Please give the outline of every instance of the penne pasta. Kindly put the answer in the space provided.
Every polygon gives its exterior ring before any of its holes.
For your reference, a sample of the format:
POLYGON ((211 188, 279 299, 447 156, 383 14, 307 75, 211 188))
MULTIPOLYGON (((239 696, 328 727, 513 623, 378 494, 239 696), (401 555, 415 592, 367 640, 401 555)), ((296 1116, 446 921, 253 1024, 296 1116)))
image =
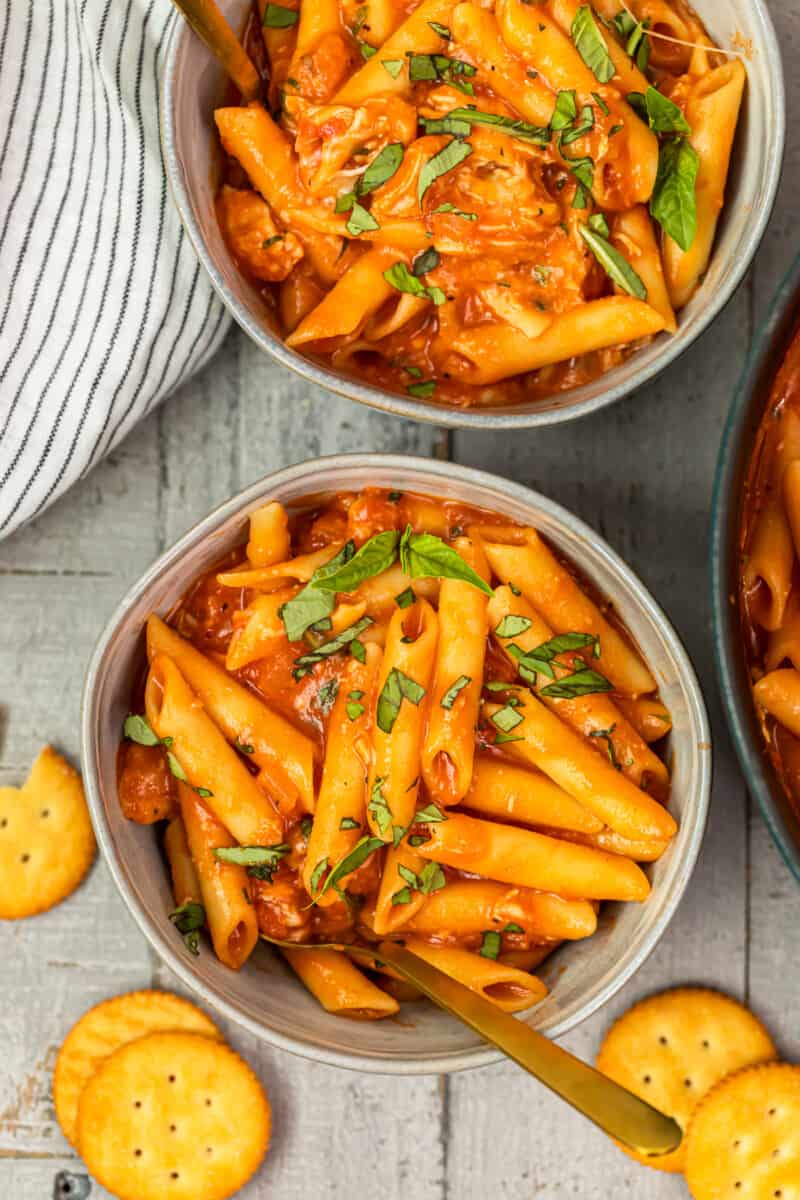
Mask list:
POLYGON ((480 755, 476 758, 470 789, 463 800, 464 806, 483 816, 514 821, 525 825, 546 826, 556 829, 567 829, 588 833, 599 833, 604 827, 603 821, 555 784, 543 773, 510 763, 506 760, 480 755))
POLYGON ((363 975, 344 953, 327 949, 293 949, 283 948, 282 954, 293 970, 326 1011, 342 1017, 358 1020, 372 1020, 394 1015, 400 1009, 397 1001, 363 975))
POLYGON ((202 801, 187 784, 179 783, 178 790, 181 814, 188 844, 198 877, 203 905, 215 952, 224 965, 238 970, 250 956, 258 940, 259 932, 247 874, 243 867, 220 861, 214 854, 215 849, 236 845, 227 828, 216 819, 202 801))
POLYGON ((506 931, 509 924, 516 926, 531 940, 574 940, 590 936, 595 932, 597 922, 595 910, 589 902, 581 899, 571 900, 556 895, 484 880, 464 880, 453 881, 425 898, 407 925, 409 930, 424 936, 448 937, 478 934, 488 930, 506 931))
POLYGON ((405 64, 406 56, 411 53, 423 55, 439 52, 443 41, 430 22, 447 25, 455 0, 422 0, 421 4, 414 10, 383 45, 379 53, 369 58, 339 90, 333 99, 336 104, 356 106, 377 95, 400 94, 409 91, 410 81, 405 64), (394 77, 382 66, 383 61, 400 62, 403 67, 394 77))
POLYGON ((616 215, 612 229, 612 244, 620 250, 636 271, 646 287, 648 304, 659 314, 664 323, 663 328, 670 333, 677 331, 677 322, 665 279, 660 250, 651 219, 644 205, 638 205, 616 215))
MULTIPOLYGON (((225 670, 197 650, 156 616, 152 614, 147 623, 147 650, 152 665, 157 657, 166 655, 195 694, 226 739, 234 745, 250 747, 248 757, 262 772, 263 782, 280 803, 287 806, 297 799, 304 811, 314 811, 314 748, 310 740, 280 715, 272 711, 252 692, 229 676, 225 670)), ((235 760, 251 778, 232 750, 235 760)), ((265 807, 272 808, 264 798, 265 807)))
POLYGON ((209 793, 210 806, 217 817, 240 843, 262 845, 278 842, 282 831, 278 814, 206 712, 172 660, 164 654, 157 654, 150 663, 145 693, 145 708, 148 721, 160 739, 170 738, 171 752, 191 785, 209 793))
POLYGON ((451 947, 435 946, 416 938, 410 938, 406 943, 408 949, 414 953, 506 1012, 513 1013, 524 1011, 545 998, 548 989, 536 976, 469 951, 451 947))
POLYGON ((753 695, 758 706, 772 716, 783 726, 797 737, 800 737, 800 671, 793 668, 785 668, 772 671, 763 676, 753 687, 753 695))
POLYGON ((193 862, 186 837, 186 831, 181 817, 179 815, 171 819, 164 834, 164 847, 170 867, 174 900, 177 908, 187 903, 200 903, 202 899, 197 871, 193 862))
POLYGON ((266 567, 285 561, 289 556, 290 548, 288 516, 282 505, 275 501, 270 501, 250 514, 249 521, 249 538, 246 551, 249 563, 253 568, 266 567))

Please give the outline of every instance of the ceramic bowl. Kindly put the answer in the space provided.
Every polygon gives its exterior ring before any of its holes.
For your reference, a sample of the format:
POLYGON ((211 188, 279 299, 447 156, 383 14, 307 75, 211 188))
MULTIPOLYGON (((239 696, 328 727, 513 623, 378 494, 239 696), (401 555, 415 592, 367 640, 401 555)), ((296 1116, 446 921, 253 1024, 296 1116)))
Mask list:
POLYGON ((800 882, 800 822, 768 758, 752 698, 749 673, 745 659, 738 602, 739 540, 746 474, 753 445, 776 374, 800 319, 800 255, 795 261, 774 298, 769 312, 754 342, 730 410, 718 458, 712 510, 711 559, 712 611, 717 672, 728 722, 743 773, 773 837, 795 878, 800 882))
POLYGON ((247 515, 269 497, 293 506, 311 494, 360 489, 367 485, 447 497, 483 507, 538 528, 556 549, 576 563, 597 591, 610 600, 648 662, 674 721, 667 752, 673 773, 672 809, 681 827, 668 852, 648 869, 653 891, 644 905, 605 904, 595 937, 563 947, 544 964, 541 973, 551 990, 547 999, 523 1018, 554 1037, 565 1033, 604 1004, 642 964, 670 922, 691 875, 706 825, 712 754, 705 708, 695 674, 675 631, 637 578, 596 533, 560 506, 520 485, 454 464, 407 457, 358 454, 316 459, 269 475, 211 513, 159 559, 127 594, 102 634, 87 671, 82 710, 82 751, 84 780, 98 840, 123 899, 151 944, 173 972, 207 1004, 267 1041, 319 1061, 364 1070, 393 1073, 445 1072, 490 1063, 500 1056, 460 1023, 424 1001, 404 1006, 403 1021, 351 1022, 325 1013, 274 952, 262 943, 241 973, 224 968, 206 945, 195 959, 165 917, 173 906, 167 873, 153 830, 124 819, 117 798, 116 757, 133 681, 141 670, 144 656, 143 625, 150 612, 167 613, 193 580, 246 538, 247 515))

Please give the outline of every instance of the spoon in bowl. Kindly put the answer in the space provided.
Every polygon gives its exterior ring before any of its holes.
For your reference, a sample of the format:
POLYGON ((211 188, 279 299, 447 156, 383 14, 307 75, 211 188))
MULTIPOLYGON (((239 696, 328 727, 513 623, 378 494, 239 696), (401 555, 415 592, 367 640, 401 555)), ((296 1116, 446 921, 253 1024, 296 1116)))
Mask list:
POLYGON ((366 966, 373 966, 377 958, 388 965, 440 1007, 466 1024, 486 1041, 495 1046, 610 1136, 643 1155, 654 1156, 668 1153, 679 1145, 683 1133, 677 1123, 527 1025, 501 1010, 486 999, 396 942, 383 942, 374 950, 338 943, 311 944, 277 940, 261 934, 263 940, 280 948, 343 950, 366 966))
POLYGON ((261 98, 262 88, 261 80, 254 64, 231 29, 214 0, 173 0, 176 7, 182 14, 195 33, 218 60, 239 91, 245 103, 261 98))

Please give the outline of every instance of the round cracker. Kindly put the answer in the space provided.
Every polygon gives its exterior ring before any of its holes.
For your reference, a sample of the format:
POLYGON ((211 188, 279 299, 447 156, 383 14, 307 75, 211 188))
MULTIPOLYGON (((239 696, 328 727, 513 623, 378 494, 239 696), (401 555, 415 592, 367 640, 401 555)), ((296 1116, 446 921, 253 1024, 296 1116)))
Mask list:
POLYGON ((119 1048, 100 1067, 81 1095, 78 1120, 78 1148, 91 1174, 120 1200, 222 1200, 236 1193, 257 1170, 268 1148, 271 1121, 269 1102, 258 1079, 247 1064, 224 1043, 195 1033, 153 1033, 119 1048))
POLYGON ((67 1036, 60 1050, 54 1071, 53 1090, 56 1115, 64 1135, 77 1149, 77 1119, 80 1096, 87 1083, 104 1060, 123 1045, 152 1032, 165 1031, 186 1031, 219 1038, 221 1034, 214 1023, 190 1001, 171 993, 153 990, 142 990, 106 1000, 89 1010, 76 1024, 67 1036))
POLYGON ((18 919, 44 912, 70 895, 82 882, 94 859, 96 845, 79 773, 48 745, 39 754, 24 785, 20 788, 0 787, 0 919, 18 919))
POLYGON ((716 1085, 699 1104, 693 1115, 686 1140, 686 1179, 694 1200, 721 1200, 728 1197, 744 1200, 795 1200, 800 1194, 800 1067, 781 1063, 770 1063, 736 1072, 716 1085))
MULTIPOLYGON (((774 1058, 777 1050, 763 1025, 750 1011, 733 998, 713 990, 686 987, 654 995, 633 1006, 608 1031, 597 1058, 598 1069, 658 1109, 673 1117, 685 1132, 696 1105, 713 1085, 732 1071, 774 1058)), ((638 1161, 664 1171, 677 1172, 684 1170, 685 1140, 670 1154, 649 1158, 620 1144, 620 1148, 638 1161)))

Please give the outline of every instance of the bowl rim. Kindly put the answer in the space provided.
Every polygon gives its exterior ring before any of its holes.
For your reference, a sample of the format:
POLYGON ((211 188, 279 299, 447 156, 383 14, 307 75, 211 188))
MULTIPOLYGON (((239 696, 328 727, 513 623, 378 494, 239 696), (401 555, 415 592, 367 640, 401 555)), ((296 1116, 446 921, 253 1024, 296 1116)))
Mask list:
POLYGON ((126 592, 105 625, 88 662, 81 702, 81 758, 88 805, 100 849, 122 899, 151 946, 181 982, 208 1005, 263 1041, 319 1063, 380 1074, 440 1074, 493 1064, 505 1056, 487 1045, 451 1053, 444 1059, 434 1059, 418 1053, 394 1060, 309 1044, 301 1038, 274 1031, 240 1011, 236 1004, 219 996, 212 985, 197 977, 193 969, 162 930, 140 910, 106 818, 96 767, 95 741, 96 707, 101 684, 104 657, 117 629, 130 609, 165 569, 177 562, 192 546, 215 532, 225 521, 254 505, 279 486, 307 478, 311 487, 314 471, 320 467, 381 469, 407 473, 420 470, 441 478, 444 486, 457 473, 460 482, 489 487, 526 506, 534 506, 576 534, 590 540, 607 567, 629 588, 642 612, 666 642, 679 665, 694 741, 709 752, 700 754, 694 788, 698 806, 682 857, 659 913, 635 954, 574 1012, 547 1031, 551 1038, 561 1037, 606 1004, 646 961, 668 927, 691 879, 705 832, 709 809, 712 762, 709 722, 700 685, 685 647, 663 611, 632 570, 593 529, 562 506, 524 485, 460 464, 408 455, 351 453, 323 456, 272 472, 232 496, 199 521, 159 557, 126 592))
POLYGON ((184 40, 194 36, 189 26, 174 13, 165 58, 159 108, 161 142, 167 180, 184 229, 216 293, 239 326, 264 351, 300 377, 345 398, 394 415, 449 428, 504 430, 547 427, 590 415, 631 394, 660 374, 693 344, 722 311, 737 290, 758 249, 774 207, 785 151, 786 109, 784 73, 777 34, 764 0, 749 0, 762 25, 765 39, 759 48, 768 64, 775 111, 761 192, 762 201, 744 235, 739 254, 722 286, 715 291, 683 341, 679 332, 664 341, 662 353, 636 371, 628 381, 613 384, 598 395, 554 408, 521 412, 455 408, 428 404, 392 393, 352 377, 344 377, 294 351, 250 314, 229 288, 207 248, 194 212, 177 153, 174 95, 178 58, 184 40))
MULTIPOLYGON (((771 387, 800 312, 800 254, 797 255, 771 299, 767 312, 753 340, 728 413, 719 450, 712 493, 711 522, 711 570, 709 575, 714 657, 719 688, 728 725, 741 770, 770 833, 791 874, 800 884, 800 842, 792 833, 782 813, 779 794, 780 783, 765 754, 762 735, 754 729, 755 709, 751 696, 744 693, 735 670, 743 662, 738 600, 731 606, 728 585, 739 536, 740 497, 734 490, 743 462, 745 429, 764 371, 768 370, 771 387), (735 522, 733 542, 728 523, 735 517, 735 522)), ((769 398, 767 394, 759 404, 759 422, 769 398)))

